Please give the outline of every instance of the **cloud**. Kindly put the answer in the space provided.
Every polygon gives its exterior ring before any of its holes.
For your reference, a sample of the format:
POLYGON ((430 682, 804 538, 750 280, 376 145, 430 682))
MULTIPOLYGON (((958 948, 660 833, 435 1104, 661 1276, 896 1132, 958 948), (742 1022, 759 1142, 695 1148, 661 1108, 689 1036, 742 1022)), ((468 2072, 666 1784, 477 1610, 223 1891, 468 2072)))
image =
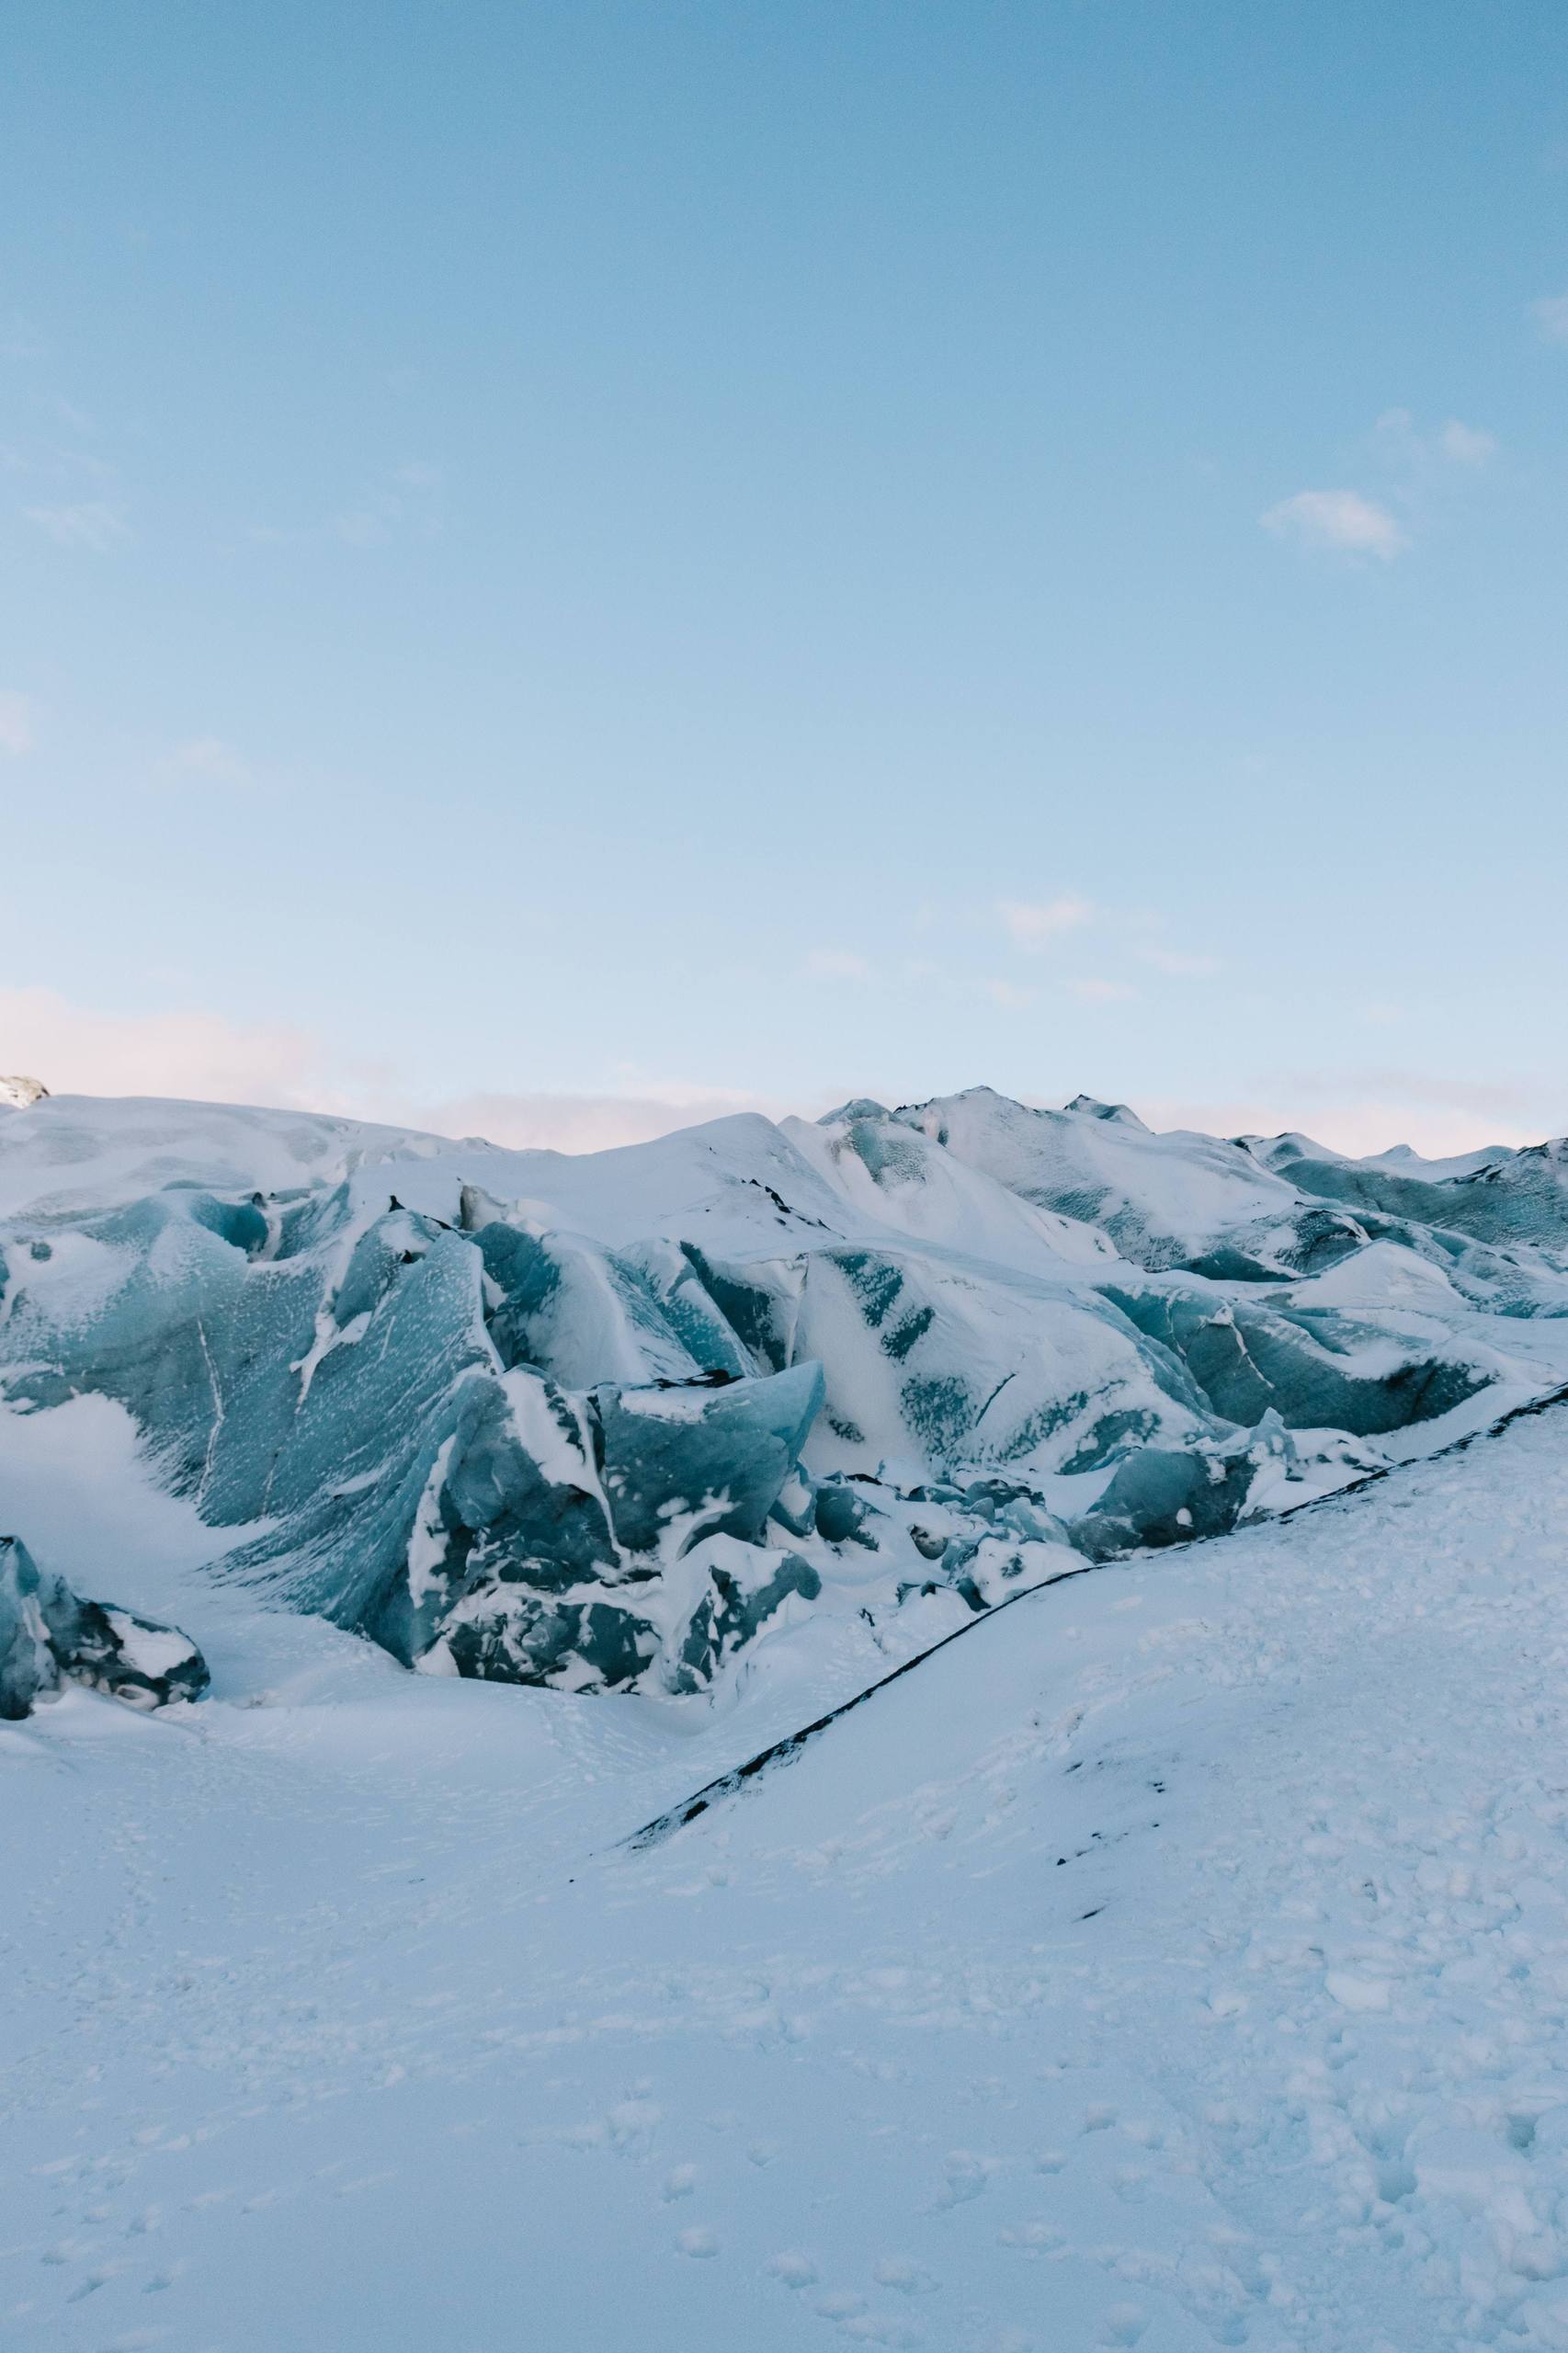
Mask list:
POLYGON ((182 745, 159 764, 159 775, 170 780, 191 779, 230 786, 241 786, 249 781, 249 770, 237 753, 222 740, 211 735, 194 738, 182 745))
POLYGON ((121 507, 101 501, 88 501, 56 506, 37 506, 24 510, 28 519, 62 546, 84 548, 104 553, 132 536, 121 507))
POLYGON ((1498 444, 1495 437, 1484 429, 1469 426, 1456 419, 1450 419, 1438 430, 1437 442, 1443 455, 1457 464, 1477 466, 1486 463, 1496 452, 1498 444))
POLYGON ((802 969, 807 977, 817 980, 867 983, 871 977, 871 967, 864 957, 852 951, 819 948, 807 954, 802 969))
POLYGON ((1086 977, 1071 980, 1066 984, 1071 994, 1084 1002, 1105 1004, 1134 1001, 1141 992, 1129 983, 1105 978, 1086 977))
POLYGON ((203 1100, 265 1103, 286 1108, 312 1108, 320 1095, 319 1050, 307 1033, 290 1027, 233 1024, 219 1015, 200 1012, 129 1015, 79 1007, 47 987, 0 988, 0 1071, 35 1075, 54 1093, 165 1095, 203 1100))
POLYGON ((1473 1080, 1393 1067, 1381 1067, 1349 1074, 1307 1071, 1285 1074, 1277 1082, 1299 1096, 1343 1096, 1349 1092, 1360 1099, 1396 1098, 1415 1106, 1437 1106, 1480 1114, 1506 1116, 1523 1112, 1532 1100, 1532 1089, 1507 1080, 1473 1080))
POLYGON ((999 901, 997 910, 1004 926, 1017 945, 1029 952, 1040 952, 1062 933, 1091 924, 1095 911, 1089 903, 1073 896, 1062 896, 1045 904, 999 901))
POLYGON ((1351 553, 1374 555, 1386 563, 1406 545, 1405 536, 1392 511, 1351 490, 1304 490, 1267 509, 1259 518, 1263 527, 1280 538, 1291 538, 1310 548, 1325 548, 1351 553))
POLYGON ((1164 972, 1174 977, 1208 977, 1218 973, 1222 968, 1221 960, 1210 953, 1177 950, 1155 945, 1145 945, 1138 950, 1141 959, 1164 972))
MULTIPOLYGON (((681 1128, 749 1110, 778 1120, 801 1105, 746 1092, 629 1074, 625 1091, 478 1093, 430 1102, 395 1086, 384 1072, 344 1067, 313 1034, 294 1026, 237 1024, 218 1014, 195 1011, 127 1016, 76 1005, 48 987, 0 988, 0 1073, 36 1076, 54 1094, 154 1097, 317 1112, 387 1122, 454 1137, 479 1134, 508 1147, 585 1152, 646 1141, 681 1128)), ((831 1098, 825 1094, 811 1111, 824 1108, 831 1098)))
POLYGON ((23 756, 33 747, 35 737, 35 709, 30 698, 14 689, 0 689, 0 754, 12 757, 23 756))
POLYGON ((408 531, 424 538, 437 536, 444 527, 443 472, 437 465, 414 460, 397 466, 386 483, 370 486, 350 506, 315 524, 287 529, 266 522, 250 527, 249 540, 260 545, 284 546, 332 540, 358 548, 383 547, 408 531))
MULTIPOLYGON (((62 396, 55 395, 50 404, 55 415, 74 433, 90 438, 97 436, 100 429, 97 421, 91 413, 62 396)), ((100 461, 78 457, 76 462, 85 463, 94 470, 106 473, 114 471, 100 461)))
POLYGON ((327 528, 331 535, 348 545, 364 547, 383 545, 389 541, 401 511, 398 502, 386 498, 361 508, 342 514, 333 519, 327 528))
POLYGON ((1568 291, 1555 296, 1540 298, 1531 304, 1530 309, 1542 339, 1556 344, 1568 345, 1568 291))
POLYGON ((1376 430, 1379 444, 1384 451, 1406 463, 1428 469, 1449 463, 1472 469, 1484 465, 1496 454, 1499 445, 1495 435, 1451 417, 1428 435, 1418 430, 1411 410, 1396 407, 1383 413, 1377 420, 1376 430))
POLYGON ((1037 993, 1033 988, 1022 986, 1005 978, 990 978, 982 983, 986 995, 999 1006, 1008 1010, 1022 1010, 1036 1002, 1037 993))
MULTIPOLYGON (((55 1093, 142 1095, 315 1111, 405 1125, 448 1136, 480 1134, 508 1147, 586 1152, 647 1141, 687 1126, 750 1110, 776 1120, 793 1110, 808 1117, 865 1086, 839 1086, 804 1102, 628 1071, 603 1091, 495 1091, 430 1101, 397 1086, 384 1071, 347 1068, 309 1031, 291 1026, 237 1023, 204 1011, 126 1016, 75 1005, 50 988, 0 988, 0 1073, 35 1075, 55 1093)), ((1536 1141, 1568 1125, 1568 1104, 1552 1086, 1459 1078, 1393 1068, 1354 1072, 1295 1071, 1258 1078, 1228 1099, 1134 1098, 1134 1107, 1153 1127, 1193 1127, 1219 1135, 1303 1130, 1333 1148, 1353 1154, 1379 1153, 1402 1141, 1432 1156, 1536 1141)))
POLYGON ((1332 1149, 1355 1156, 1381 1153, 1403 1142, 1427 1157, 1443 1157, 1492 1145, 1515 1146, 1534 1142, 1562 1127, 1566 1107, 1547 1089, 1489 1080, 1469 1080, 1394 1068, 1356 1072, 1310 1071, 1281 1072, 1258 1079, 1231 1099, 1138 1099, 1134 1107, 1154 1128, 1182 1126, 1221 1136, 1302 1131, 1332 1149))

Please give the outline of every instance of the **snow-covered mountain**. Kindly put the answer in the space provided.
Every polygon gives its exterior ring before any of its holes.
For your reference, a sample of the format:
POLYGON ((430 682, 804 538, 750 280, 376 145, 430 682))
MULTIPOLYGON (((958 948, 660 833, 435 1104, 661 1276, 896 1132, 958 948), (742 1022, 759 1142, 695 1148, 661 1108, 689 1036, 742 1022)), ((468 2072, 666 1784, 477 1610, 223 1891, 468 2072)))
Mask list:
POLYGON ((1270 1141, 1151 1133, 1131 1111, 1081 1096, 1062 1110, 1031 1109, 982 1088, 897 1110, 857 1101, 816 1124, 738 1116, 629 1149, 571 1158, 298 1114, 43 1096, 0 1109, 0 1397, 32 1414, 91 1393, 124 1409, 165 1483, 215 1534, 210 1574, 324 1615, 430 1672, 676 1695, 709 1688, 809 1619, 869 1676, 1016 1591, 1124 1551, 1210 1535, 1457 1438, 1568 1380, 1568 1144, 1432 1165, 1404 1153, 1352 1162, 1293 1135, 1270 1141))

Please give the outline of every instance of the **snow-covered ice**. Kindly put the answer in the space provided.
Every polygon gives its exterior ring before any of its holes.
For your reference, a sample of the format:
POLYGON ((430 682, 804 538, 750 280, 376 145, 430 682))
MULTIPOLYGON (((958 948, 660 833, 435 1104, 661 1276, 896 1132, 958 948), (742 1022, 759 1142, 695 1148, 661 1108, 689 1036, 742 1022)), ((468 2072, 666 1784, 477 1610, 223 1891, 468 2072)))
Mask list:
POLYGON ((18 1537, 0 1536, 0 1721, 25 1721, 40 1699, 54 1696, 64 1681, 81 1682, 142 1709, 201 1697, 207 1687, 208 1674, 196 1645, 176 1629, 150 1622, 127 1610, 81 1597, 54 1572, 41 1572, 18 1537))
POLYGON ((1395 1155, 1353 1164, 1292 1135, 1267 1144, 1148 1131, 1129 1110, 1080 1097, 1063 1111, 1035 1110, 981 1089, 895 1111, 860 1100, 813 1125, 736 1116, 645 1145, 573 1159, 287 1113, 51 1097, 0 1111, 0 1394, 37 1412, 89 1392, 125 1405, 172 1486, 225 1537, 213 1570, 318 1611, 433 1673, 672 1695, 710 1688, 808 1614, 840 1618, 874 1667, 1081 1557, 1196 1540, 1447 1443, 1568 1379, 1568 1192, 1560 1146, 1441 1169, 1395 1155))

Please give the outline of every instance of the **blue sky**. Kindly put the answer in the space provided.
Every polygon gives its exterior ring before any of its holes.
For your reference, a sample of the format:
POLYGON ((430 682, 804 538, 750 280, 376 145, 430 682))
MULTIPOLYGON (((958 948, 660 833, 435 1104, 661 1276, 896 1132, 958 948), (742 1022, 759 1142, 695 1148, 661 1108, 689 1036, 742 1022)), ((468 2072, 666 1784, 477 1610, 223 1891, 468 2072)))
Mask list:
POLYGON ((815 1109, 852 1090, 905 1099, 981 1080, 1040 1101, 1083 1088, 1227 1126, 1298 1124, 1363 1149, 1405 1135, 1434 1148, 1568 1129, 1562 896, 1568 858, 1568 17, 1555 0, 1317 0, 1312 8, 1114 0, 629 6, 270 0, 263 9, 13 0, 0 40, 0 781, 6 888, 0 1059, 60 1085, 318 1103, 584 1142, 732 1101, 815 1109))

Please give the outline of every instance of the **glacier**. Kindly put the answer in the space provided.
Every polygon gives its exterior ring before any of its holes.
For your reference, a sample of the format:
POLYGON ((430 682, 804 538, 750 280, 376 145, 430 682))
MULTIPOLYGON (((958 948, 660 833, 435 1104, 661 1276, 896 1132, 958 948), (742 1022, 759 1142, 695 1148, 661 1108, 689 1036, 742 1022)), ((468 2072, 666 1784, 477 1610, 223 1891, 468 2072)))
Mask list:
POLYGON ((0 1720, 17 1722, 29 1715, 38 1699, 53 1696, 68 1681, 96 1689, 143 1710, 202 1697, 210 1679, 197 1645, 181 1632, 125 1609, 81 1598, 58 1574, 40 1572, 25 1544, 14 1537, 0 1537, 0 1720))
POLYGON ((1568 1415, 1555 1152, 1345 1162, 1302 1140, 1152 1136, 1114 1104, 1039 1111, 977 1094, 776 1126, 746 1118, 583 1160, 237 1108, 38 1099, 0 1120, 0 2341, 80 2353, 518 2344, 953 2353, 1465 2353, 1568 2344, 1568 2067, 1560 2033, 1568 1919, 1562 1563, 1568 1415))
POLYGON ((94 1395, 128 1414, 159 1477, 219 1539, 207 1574, 364 1635, 423 1673, 676 1698, 712 1688, 808 1616, 890 1658, 927 1643, 1012 1593, 1119 1554, 1213 1536, 1457 1441, 1568 1381, 1568 1144, 1426 1165, 1408 1153, 1354 1162, 1301 1138, 1153 1134, 1130 1109, 1080 1095, 1062 1110, 1031 1108, 982 1088, 896 1109, 862 1098, 815 1122, 739 1115, 644 1144, 578 1157, 454 1141, 327 1117, 130 1099, 108 1104, 15 1088, 0 1108, 0 1402, 34 1416, 94 1395))

